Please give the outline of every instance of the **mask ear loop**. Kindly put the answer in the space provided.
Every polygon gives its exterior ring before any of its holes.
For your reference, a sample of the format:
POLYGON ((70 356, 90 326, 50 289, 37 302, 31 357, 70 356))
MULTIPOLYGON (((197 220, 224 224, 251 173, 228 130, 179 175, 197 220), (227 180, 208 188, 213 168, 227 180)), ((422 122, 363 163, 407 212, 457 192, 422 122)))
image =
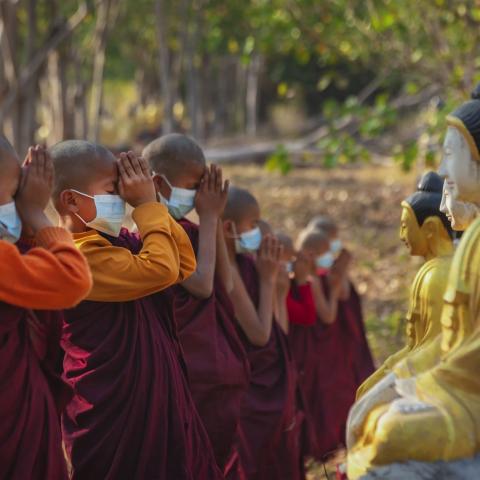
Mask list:
MULTIPOLYGON (((95 197, 84 193, 74 189, 69 189, 70 191, 86 197, 91 198, 95 202, 95 197)), ((84 225, 88 227, 88 222, 85 221, 78 213, 74 212, 71 212, 80 220, 81 220, 84 225)), ((96 208, 96 204, 95 204, 95 208, 96 208)))

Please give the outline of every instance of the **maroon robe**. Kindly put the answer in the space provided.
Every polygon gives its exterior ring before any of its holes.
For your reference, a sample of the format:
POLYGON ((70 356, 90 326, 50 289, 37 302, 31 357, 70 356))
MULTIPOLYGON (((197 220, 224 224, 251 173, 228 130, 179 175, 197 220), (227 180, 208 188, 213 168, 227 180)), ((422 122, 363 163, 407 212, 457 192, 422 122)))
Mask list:
MULTIPOLYGON (((193 403, 181 365, 180 350, 175 336, 171 300, 166 294, 159 293, 136 300, 123 302, 106 302, 84 301, 74 309, 66 311, 63 335, 63 345, 66 353, 64 363, 65 377, 74 388, 75 396, 69 404, 63 417, 64 440, 72 462, 73 479, 132 480, 174 479, 183 480, 215 480, 223 478, 216 464, 209 440, 193 403)), ((141 246, 140 238, 123 229, 118 239, 109 239, 113 244, 127 248, 137 254, 141 246)))
MULTIPOLYGON (((290 343, 299 373, 299 381, 306 404, 307 418, 316 434, 315 441, 309 445, 308 453, 321 462, 344 443, 346 422, 349 410, 355 399, 356 390, 361 382, 359 378, 368 371, 368 365, 373 365, 365 336, 361 314, 361 308, 358 296, 352 287, 352 294, 348 300, 339 302, 337 317, 333 324, 325 325, 318 319, 314 325, 308 326, 291 323, 289 335, 290 343)), ((326 272, 319 276, 327 296, 328 286, 326 272)))
MULTIPOLYGON (((48 382, 42 369, 37 352, 32 343, 29 330, 29 316, 35 316, 34 312, 0 302, 0 479, 11 480, 63 480, 67 478, 66 466, 61 444, 61 435, 58 415, 48 382)), ((34 322, 40 321, 36 317, 34 322)))
MULTIPOLYGON (((175 318, 187 368, 190 387, 195 404, 209 436, 219 466, 223 469, 231 469, 232 460, 237 456, 234 449, 234 440, 240 417, 241 400, 247 390, 250 374, 247 356, 236 329, 234 310, 228 294, 219 278, 215 277, 213 292, 208 299, 198 299, 181 286, 177 286, 172 289, 175 296, 175 318)), ((193 247, 197 253, 199 237, 198 226, 183 218, 180 222, 190 239, 193 247)))
MULTIPOLYGON (((297 381, 295 368, 285 335, 276 321, 273 321, 271 337, 264 347, 253 346, 241 331, 241 335, 247 351, 251 368, 251 383, 243 404, 238 442, 241 460, 248 480, 299 480, 305 478, 305 474, 301 454, 301 432, 303 420, 303 412, 299 411, 297 401, 297 381)), ((253 302, 258 307, 260 291, 259 277, 253 260, 248 255, 238 255, 237 260, 241 276, 253 302)))

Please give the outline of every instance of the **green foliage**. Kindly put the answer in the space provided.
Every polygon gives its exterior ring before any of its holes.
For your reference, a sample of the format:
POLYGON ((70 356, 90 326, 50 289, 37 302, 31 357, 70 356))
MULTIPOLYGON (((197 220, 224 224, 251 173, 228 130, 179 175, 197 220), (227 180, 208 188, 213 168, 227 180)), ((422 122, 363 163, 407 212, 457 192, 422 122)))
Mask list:
POLYGON ((272 172, 279 171, 282 175, 286 175, 292 170, 293 166, 290 160, 289 154, 284 145, 279 144, 276 149, 274 153, 269 156, 265 165, 266 170, 272 172))

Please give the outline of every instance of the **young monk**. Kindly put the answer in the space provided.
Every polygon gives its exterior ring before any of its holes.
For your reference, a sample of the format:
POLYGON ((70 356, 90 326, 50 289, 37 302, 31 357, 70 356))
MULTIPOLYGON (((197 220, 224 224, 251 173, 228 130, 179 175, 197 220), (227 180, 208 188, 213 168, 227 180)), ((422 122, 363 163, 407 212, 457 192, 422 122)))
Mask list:
POLYGON ((292 480, 304 478, 303 465, 301 465, 299 440, 301 418, 297 418, 296 397, 296 372, 288 349, 287 340, 279 325, 273 318, 273 308, 276 276, 280 265, 281 250, 277 238, 267 235, 263 240, 259 229, 260 211, 257 201, 248 191, 237 188, 230 188, 227 203, 223 217, 225 234, 229 255, 233 268, 234 287, 231 295, 243 343, 247 351, 251 369, 251 382, 243 404, 238 441, 241 460, 248 479, 284 479, 292 480), (256 260, 251 256, 256 252, 256 260))
MULTIPOLYGON (((360 384, 373 373, 375 369, 372 355, 368 343, 363 318, 361 301, 351 280, 346 273, 344 278, 338 306, 338 318, 342 320, 346 327, 345 331, 349 345, 348 350, 353 352, 353 360, 357 383, 360 384)), ((329 238, 331 258, 335 259, 340 255, 345 256, 345 260, 347 260, 346 252, 339 237, 339 233, 338 228, 334 221, 328 217, 322 216, 317 216, 312 219, 307 227, 314 230, 325 232, 329 238)), ((324 273, 327 274, 330 267, 327 266, 324 273)))
POLYGON ((83 141, 66 141, 54 146, 51 151, 56 171, 55 204, 62 218, 69 220, 77 247, 85 254, 93 275, 93 289, 85 302, 66 312, 63 333, 63 344, 66 354, 64 364, 65 378, 72 386, 75 394, 63 417, 63 431, 66 448, 72 464, 73 479, 217 479, 223 477, 218 469, 206 434, 192 401, 181 367, 180 350, 176 342, 169 301, 161 294, 162 290, 189 277, 195 269, 195 259, 191 245, 184 231, 168 214, 167 208, 156 201, 156 192, 147 162, 130 153, 121 155, 119 161, 104 147, 83 141), (125 201, 134 207, 133 218, 139 230, 138 236, 121 229, 125 212, 125 201))
POLYGON ((38 146, 30 148, 23 172, 16 153, 5 139, 0 138, 0 252, 1 269, 0 310, 0 478, 12 480, 60 480, 67 479, 67 472, 61 444, 61 434, 58 416, 53 398, 40 364, 43 359, 42 348, 36 349, 37 343, 29 324, 38 322, 36 309, 41 309, 46 314, 48 310, 74 307, 91 289, 91 279, 86 260, 75 247, 70 233, 62 228, 53 227, 45 215, 44 210, 50 198, 53 179, 52 161, 43 148, 38 146), (15 245, 23 230, 34 235, 32 247, 23 256, 15 245))
POLYGON ((195 250, 197 266, 193 274, 173 289, 175 316, 180 341, 184 352, 193 399, 210 438, 218 464, 227 475, 237 468, 238 454, 234 448, 234 440, 240 416, 240 402, 248 386, 249 376, 249 366, 245 351, 235 327, 235 315, 229 293, 234 285, 220 219, 227 201, 228 181, 223 182, 221 169, 213 165, 208 169, 202 150, 192 139, 184 135, 170 134, 155 140, 146 147, 143 154, 154 173, 154 180, 158 193, 172 215, 186 232, 195 250), (194 209, 198 212, 199 226, 184 217, 194 209))
POLYGON ((348 262, 343 256, 336 261, 328 275, 324 273, 319 277, 317 270, 325 265, 324 259, 326 254, 330 252, 330 242, 327 234, 320 231, 305 230, 299 235, 297 258, 294 268, 295 276, 288 303, 290 323, 290 340, 299 373, 300 383, 305 400, 309 419, 313 424, 317 443, 310 445, 310 454, 321 461, 343 443, 345 424, 349 409, 354 399, 356 384, 353 363, 343 331, 344 327, 338 318, 338 308, 348 262))

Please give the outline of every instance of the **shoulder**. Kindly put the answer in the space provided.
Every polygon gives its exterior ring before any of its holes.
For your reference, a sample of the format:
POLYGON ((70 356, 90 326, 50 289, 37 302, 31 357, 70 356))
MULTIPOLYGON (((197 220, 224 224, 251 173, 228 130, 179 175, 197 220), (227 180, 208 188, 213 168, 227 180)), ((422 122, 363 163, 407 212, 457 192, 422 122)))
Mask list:
POLYGON ((88 230, 90 231, 79 233, 73 234, 74 243, 78 249, 82 251, 94 247, 111 246, 112 243, 95 230, 88 230))

